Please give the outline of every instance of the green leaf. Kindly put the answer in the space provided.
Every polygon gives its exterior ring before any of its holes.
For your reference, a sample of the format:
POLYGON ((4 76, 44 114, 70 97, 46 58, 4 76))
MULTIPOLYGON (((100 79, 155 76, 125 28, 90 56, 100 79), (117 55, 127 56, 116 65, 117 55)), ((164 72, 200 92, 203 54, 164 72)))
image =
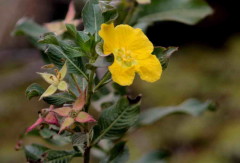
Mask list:
POLYGON ((83 153, 87 143, 87 138, 86 134, 82 133, 74 133, 72 136, 72 144, 75 150, 76 149, 77 151, 81 151, 83 153))
POLYGON ((43 94, 44 90, 39 84, 35 83, 32 84, 27 88, 25 93, 28 100, 29 100, 34 97, 41 96, 43 94))
POLYGON ((94 127, 95 134, 94 143, 92 144, 95 144, 100 140, 103 138, 108 139, 116 139, 122 136, 130 127, 134 125, 137 120, 139 116, 140 108, 140 101, 141 97, 139 96, 133 101, 125 97, 120 98, 116 103, 107 109, 104 110, 100 116, 99 120, 98 121, 98 125, 94 127))
POLYGON ((105 10, 103 12, 104 23, 110 23, 117 19, 118 15, 118 13, 116 9, 112 6, 108 5, 106 5, 104 6, 105 10))
POLYGON ((126 145, 126 142, 121 142, 117 144, 110 150, 109 155, 109 156, 99 163, 123 163, 127 162, 127 161, 129 158, 129 151, 126 145))
POLYGON ((37 42, 44 44, 48 44, 59 45, 59 42, 55 34, 51 32, 47 32, 49 33, 45 33, 43 36, 43 38, 42 38, 37 42))
POLYGON ((28 161, 29 162, 35 162, 52 163, 58 163, 62 162, 65 163, 70 162, 73 157, 78 157, 82 155, 78 152, 74 151, 64 151, 52 150, 48 148, 41 145, 36 144, 32 144, 24 147, 25 154, 28 161))
POLYGON ((21 18, 17 23, 13 32, 12 33, 13 35, 18 36, 24 35, 25 36, 30 40, 33 45, 39 49, 43 50, 44 48, 44 46, 38 43, 38 41, 40 38, 40 36, 47 32, 48 32, 48 30, 39 25, 32 20, 27 18, 21 18))
POLYGON ((66 28, 68 33, 73 37, 75 38, 77 33, 77 30, 75 25, 71 24, 66 24, 66 28))
POLYGON ((53 95, 46 97, 43 98, 43 100, 49 104, 60 106, 64 104, 73 102, 75 101, 75 97, 72 95, 66 92, 62 92, 64 93, 57 93, 53 95))
POLYGON ((49 46, 45 52, 48 54, 49 58, 51 61, 51 62, 60 67, 63 65, 63 58, 67 60, 68 64, 68 69, 70 73, 74 68, 74 72, 78 72, 77 73, 82 75, 84 78, 88 79, 87 75, 84 72, 77 64, 82 64, 79 62, 74 62, 77 60, 79 61, 79 59, 76 59, 70 57, 72 56, 68 56, 59 46, 53 45, 49 45, 49 46))
POLYGON ((43 161, 46 163, 69 163, 72 159, 72 158, 77 156, 77 157, 81 156, 81 154, 75 151, 61 151, 53 150, 49 150, 48 152, 47 150, 47 154, 46 152, 47 158, 43 161))
MULTIPOLYGON (((55 34, 53 33, 47 33, 45 34, 44 34, 43 38, 39 40, 39 43, 52 45, 56 45, 60 47, 68 57, 77 57, 86 56, 86 55, 82 49, 82 48, 73 44, 75 43, 69 40, 65 41, 58 41, 58 40, 55 34)), ((73 32, 75 31, 71 31, 71 33, 73 32)), ((58 56, 62 56, 61 54, 58 56)), ((73 30, 72 27, 71 29, 73 30)))
POLYGON ((32 144, 30 145, 24 146, 24 151, 28 162, 41 162, 44 153, 50 149, 46 147, 41 145, 36 144, 32 144))
POLYGON ((173 53, 177 51, 179 49, 176 47, 170 47, 166 48, 162 47, 155 47, 153 53, 153 54, 157 56, 157 57, 160 61, 163 69, 164 70, 166 69, 168 65, 169 59, 173 53))
POLYGON ((95 50, 98 55, 102 56, 106 56, 103 51, 103 41, 101 41, 97 43, 95 47, 95 50))
POLYGON ((77 57, 87 56, 86 53, 81 49, 83 48, 77 47, 76 47, 69 45, 66 43, 62 41, 60 44, 61 49, 70 57, 72 58, 77 57))
POLYGON ((88 53, 90 52, 90 47, 89 42, 86 42, 90 40, 90 38, 85 32, 81 31, 77 31, 76 27, 75 26, 71 24, 68 24, 66 25, 67 31, 73 38, 78 46, 79 48, 80 46, 81 51, 88 53))
POLYGON ((139 5, 139 6, 136 11, 135 16, 132 21, 136 21, 137 22, 136 26, 143 23, 146 24, 151 24, 152 22, 161 21, 175 21, 191 25, 193 25, 197 23, 204 18, 209 15, 212 14, 213 11, 209 6, 204 0, 152 0, 152 4, 143 5, 139 5))
POLYGON ((90 41, 90 38, 85 32, 81 31, 77 31, 76 37, 79 43, 81 42, 83 44, 87 42, 89 39, 90 41))
POLYGON ((85 5, 82 12, 82 16, 84 25, 84 31, 87 32, 88 32, 93 35, 95 32, 95 41, 99 40, 98 39, 98 35, 97 33, 100 29, 100 25, 103 23, 104 19, 102 15, 102 12, 98 3, 98 0, 88 0, 85 5))
POLYGON ((60 146, 66 145, 71 143, 71 138, 70 136, 62 135, 61 135, 54 131, 47 128, 45 128, 39 131, 39 132, 43 139, 49 143, 60 146))
POLYGON ((149 109, 141 113, 139 120, 139 124, 144 125, 148 125, 153 123, 159 120, 164 117, 169 116, 167 115, 178 113, 182 113, 189 114, 193 116, 198 116, 202 114, 204 112, 208 110, 214 110, 215 108, 215 107, 214 103, 210 101, 202 102, 198 100, 194 99, 189 99, 177 106, 163 107, 165 108, 160 107, 149 109))
POLYGON ((167 162, 163 159, 166 158, 169 154, 167 152, 163 151, 154 151, 152 152, 151 152, 141 158, 140 160, 136 161, 136 163, 164 163, 167 162))

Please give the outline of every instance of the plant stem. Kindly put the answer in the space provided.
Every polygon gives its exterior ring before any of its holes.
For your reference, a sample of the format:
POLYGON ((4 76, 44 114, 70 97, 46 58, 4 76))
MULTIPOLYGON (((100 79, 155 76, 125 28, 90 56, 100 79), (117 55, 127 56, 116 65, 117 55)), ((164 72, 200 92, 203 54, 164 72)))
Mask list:
MULTIPOLYGON (((91 104, 91 100, 93 93, 94 77, 96 70, 96 68, 94 67, 92 67, 88 80, 88 87, 87 94, 87 98, 85 106, 85 112, 88 112, 89 110, 89 108, 91 104)), ((88 122, 86 125, 85 131, 87 134, 87 147, 84 152, 84 163, 89 163, 90 159, 90 153, 91 147, 89 137, 88 122)), ((97 58, 97 54, 95 59, 94 55, 93 57, 90 61, 90 63, 94 63, 96 59, 97 58)))
POLYGON ((88 85, 87 100, 85 107, 85 111, 88 112, 91 102, 91 98, 93 94, 93 89, 94 79, 95 69, 94 67, 91 71, 89 78, 88 85))
POLYGON ((90 153, 91 147, 87 147, 85 150, 84 155, 84 163, 89 163, 90 159, 90 153))
POLYGON ((95 92, 104 85, 110 82, 111 80, 110 78, 110 81, 108 81, 111 75, 109 71, 107 71, 101 80, 96 86, 93 90, 93 92, 95 92))

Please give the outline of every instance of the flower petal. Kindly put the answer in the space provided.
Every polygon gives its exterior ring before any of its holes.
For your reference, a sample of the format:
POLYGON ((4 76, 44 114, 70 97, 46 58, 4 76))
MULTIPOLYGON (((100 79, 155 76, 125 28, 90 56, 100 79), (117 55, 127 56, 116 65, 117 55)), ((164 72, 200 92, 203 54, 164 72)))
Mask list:
POLYGON ((70 107, 63 107, 55 109, 52 111, 63 117, 67 117, 72 110, 70 107))
POLYGON ((58 73, 60 74, 60 76, 59 80, 63 80, 67 73, 67 64, 65 61, 65 63, 61 69, 58 73))
POLYGON ((26 133, 30 132, 31 131, 43 122, 45 120, 41 117, 39 117, 36 121, 36 122, 26 129, 26 133))
POLYGON ((113 53, 114 50, 117 46, 117 42, 116 41, 118 40, 115 40, 115 36, 114 27, 113 23, 109 24, 103 24, 102 23, 101 28, 99 32, 100 37, 104 40, 103 50, 105 55, 109 55, 109 54, 113 53))
POLYGON ((58 85, 59 86, 57 86, 59 90, 63 91, 67 91, 68 89, 68 85, 65 81, 61 81, 58 85))
POLYGON ((85 104, 86 100, 86 89, 85 91, 81 91, 81 94, 80 95, 73 105, 73 109, 76 110, 82 110, 85 104))
POLYGON ((138 62, 137 68, 137 72, 139 73, 141 79, 150 82, 155 82, 155 81, 159 80, 162 73, 162 67, 159 60, 158 59, 155 55, 151 55, 146 59, 136 61, 138 62))
POLYGON ((49 112, 44 119, 45 122, 49 124, 58 125, 59 125, 58 121, 54 113, 53 112, 49 112))
POLYGON ((38 73, 40 76, 41 74, 41 76, 47 83, 52 84, 56 83, 58 81, 56 76, 52 74, 46 73, 38 73))
POLYGON ((74 123, 74 119, 70 117, 68 117, 64 119, 63 123, 62 123, 58 134, 59 134, 64 130, 70 126, 74 123))
POLYGON ((89 114, 85 112, 79 112, 76 118, 75 117, 75 121, 79 122, 80 123, 92 122, 96 122, 96 120, 89 114))
POLYGON ((125 48, 126 50, 131 52, 133 57, 137 59, 143 59, 147 57, 152 53, 154 48, 152 43, 151 43, 147 37, 142 31, 142 30, 138 28, 134 29, 134 28, 128 25, 117 25, 115 29, 115 36, 118 41, 118 47, 121 48, 125 48))
POLYGON ((131 85, 134 79, 135 75, 134 67, 124 67, 120 65, 120 64, 115 61, 114 62, 110 67, 109 65, 109 69, 112 75, 112 80, 120 85, 124 86, 131 85))
POLYGON ((57 87, 53 85, 50 85, 47 89, 41 96, 39 100, 40 100, 44 97, 45 97, 49 96, 53 94, 57 91, 57 87))

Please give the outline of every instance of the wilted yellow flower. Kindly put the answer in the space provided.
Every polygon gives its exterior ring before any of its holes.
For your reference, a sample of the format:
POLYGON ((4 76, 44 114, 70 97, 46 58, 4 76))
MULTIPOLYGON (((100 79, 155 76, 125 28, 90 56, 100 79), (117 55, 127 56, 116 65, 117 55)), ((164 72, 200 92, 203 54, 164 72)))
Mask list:
POLYGON ((63 91, 67 91, 68 87, 67 83, 63 80, 67 73, 67 67, 66 62, 61 69, 61 70, 56 72, 56 75, 48 73, 39 73, 42 77, 47 83, 51 84, 47 89, 41 96, 40 98, 41 100, 44 96, 45 97, 49 96, 53 94, 58 90, 63 91))
POLYGON ((135 29, 128 25, 119 25, 115 27, 113 24, 102 24, 99 33, 104 42, 103 49, 105 55, 114 54, 114 63, 109 67, 110 73, 111 71, 113 81, 123 86, 131 85, 134 79, 136 71, 139 74, 141 79, 150 82, 154 82, 161 78, 160 77, 162 72, 162 68, 160 62, 155 55, 151 54, 154 48, 153 45, 142 31, 141 29, 135 29))

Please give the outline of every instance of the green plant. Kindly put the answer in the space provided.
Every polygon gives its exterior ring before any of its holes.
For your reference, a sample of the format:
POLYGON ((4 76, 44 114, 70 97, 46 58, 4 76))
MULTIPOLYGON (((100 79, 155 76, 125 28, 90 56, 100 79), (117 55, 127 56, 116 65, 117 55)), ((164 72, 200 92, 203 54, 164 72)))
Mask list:
MULTIPOLYGON (((85 163, 90 162, 90 152, 93 147, 102 152, 104 157, 100 158, 102 162, 126 162, 129 156, 128 149, 124 140, 124 135, 129 134, 135 129, 145 125, 149 125, 172 113, 185 113, 196 116, 209 109, 215 109, 211 101, 201 102, 195 99, 191 99, 178 106, 166 108, 154 108, 140 113, 141 95, 133 99, 127 96, 127 90, 125 86, 132 84, 136 72, 144 81, 153 82, 159 79, 163 70, 167 68, 170 56, 176 51, 178 47, 154 47, 140 29, 135 28, 139 27, 145 29, 154 22, 167 20, 176 21, 193 25, 213 11, 203 0, 145 0, 129 1, 125 0, 117 1, 105 0, 101 1, 95 0, 88 0, 82 11, 82 21, 74 20, 73 3, 69 6, 69 13, 65 20, 56 23, 53 29, 50 22, 44 26, 40 26, 33 21, 25 18, 17 23, 14 35, 26 35, 34 46, 39 49, 46 64, 43 68, 49 72, 39 73, 50 86, 46 90, 38 84, 34 83, 27 88, 26 95, 28 99, 38 96, 44 101, 49 104, 49 108, 43 109, 39 112, 39 117, 35 123, 27 129, 22 138, 28 135, 33 135, 41 137, 49 143, 58 146, 72 144, 72 150, 54 150, 41 145, 33 144, 23 146, 28 162, 68 162, 75 157, 83 157, 85 163), (84 30, 78 32, 76 25, 83 22, 84 30), (106 150, 99 142, 104 139, 108 141, 106 150), (41 129, 35 129, 41 124, 41 129), (124 23, 129 25, 120 25, 124 23)), ((166 154, 158 151, 143 157, 137 162, 151 162, 163 160, 166 154)))

